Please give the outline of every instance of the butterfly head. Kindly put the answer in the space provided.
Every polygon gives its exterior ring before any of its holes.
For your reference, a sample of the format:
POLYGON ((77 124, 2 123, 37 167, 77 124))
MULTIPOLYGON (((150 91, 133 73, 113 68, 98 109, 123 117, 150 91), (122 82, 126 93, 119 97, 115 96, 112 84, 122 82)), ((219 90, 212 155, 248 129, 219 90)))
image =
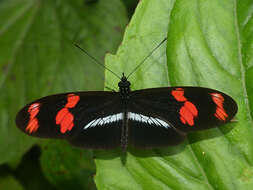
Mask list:
POLYGON ((123 74, 121 80, 118 84, 121 96, 127 98, 129 95, 130 91, 130 87, 131 83, 127 80, 127 76, 126 78, 123 72, 123 74))

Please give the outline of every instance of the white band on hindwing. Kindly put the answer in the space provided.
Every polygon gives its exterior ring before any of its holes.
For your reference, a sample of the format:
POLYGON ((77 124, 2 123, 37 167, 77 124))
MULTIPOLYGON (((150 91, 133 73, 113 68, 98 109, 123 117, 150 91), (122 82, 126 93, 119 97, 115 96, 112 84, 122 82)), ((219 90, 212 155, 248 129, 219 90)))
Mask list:
MULTIPOLYGON (((171 127, 169 124, 162 120, 158 118, 147 116, 141 114, 130 112, 128 114, 128 119, 134 121, 141 123, 149 124, 150 125, 154 125, 158 127, 170 128, 171 127)), ((118 113, 116 114, 111 115, 101 118, 97 118, 88 123, 83 129, 86 129, 91 128, 97 126, 103 126, 103 125, 115 123, 119 121, 123 120, 123 113, 118 113)))
POLYGON ((123 119, 123 113, 117 113, 119 114, 115 114, 107 116, 102 118, 98 118, 94 120, 93 120, 86 125, 83 129, 86 129, 91 127, 100 126, 112 123, 117 122, 123 119))
POLYGON ((153 125, 155 125, 159 127, 170 128, 171 126, 169 124, 162 120, 158 118, 147 116, 141 114, 129 112, 128 114, 128 118, 131 120, 136 121, 142 123, 153 125))

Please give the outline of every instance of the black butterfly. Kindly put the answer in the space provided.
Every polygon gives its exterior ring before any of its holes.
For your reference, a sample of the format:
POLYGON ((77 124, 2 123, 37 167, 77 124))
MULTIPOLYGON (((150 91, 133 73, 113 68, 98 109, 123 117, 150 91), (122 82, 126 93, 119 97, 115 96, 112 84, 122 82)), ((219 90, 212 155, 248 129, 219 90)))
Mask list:
POLYGON ((237 104, 231 97, 221 92, 212 89, 197 87, 178 87, 158 88, 130 91, 130 83, 124 75, 119 83, 119 92, 94 91, 86 92, 73 92, 48 96, 35 101, 27 105, 17 114, 16 123, 19 128, 26 133, 33 136, 51 138, 63 138, 68 140, 71 144, 87 148, 102 148, 107 149, 121 146, 124 151, 128 144, 138 147, 157 147, 171 145, 176 145, 184 140, 187 133, 191 131, 208 129, 229 122, 235 115, 237 111, 237 104))
MULTIPOLYGON (((128 79, 123 75, 119 83, 119 92, 94 91, 82 92, 73 92, 48 96, 37 100, 27 105, 18 112, 16 119, 16 124, 21 130, 30 135, 38 137, 53 138, 61 138, 65 139, 73 145, 88 148, 98 148, 109 149, 122 146, 121 147, 124 152, 129 144, 138 147, 158 147, 172 145, 176 145, 183 141, 188 132, 207 129, 228 123, 237 113, 237 104, 231 97, 219 91, 207 88, 197 87, 175 87, 155 88, 131 91, 128 79)), ((161 45, 164 39, 151 53, 161 45)))

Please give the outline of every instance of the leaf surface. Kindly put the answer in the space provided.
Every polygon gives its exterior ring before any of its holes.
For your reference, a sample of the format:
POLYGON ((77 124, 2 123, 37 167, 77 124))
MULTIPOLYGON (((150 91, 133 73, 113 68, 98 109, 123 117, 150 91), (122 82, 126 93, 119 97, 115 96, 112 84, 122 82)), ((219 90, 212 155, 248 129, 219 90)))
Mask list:
MULTIPOLYGON (((133 90, 154 87, 184 85, 208 87, 222 91, 233 97, 238 104, 239 110, 236 116, 236 121, 218 128, 190 134, 185 142, 179 146, 146 151, 134 149, 128 152, 125 166, 116 155, 114 160, 104 160, 105 152, 97 152, 101 157, 96 160, 97 168, 97 174, 95 179, 98 189, 143 189, 189 190, 193 189, 204 190, 244 190, 253 188, 253 157, 252 98, 252 34, 253 24, 252 19, 253 5, 251 0, 243 2, 234 0, 224 1, 215 0, 209 1, 164 1, 154 1, 142 0, 139 5, 126 31, 122 44, 119 48, 116 55, 110 55, 106 57, 106 65, 111 67, 119 73, 124 71, 126 75, 131 72, 156 45, 168 36, 167 45, 156 51, 130 78, 133 90), (120 178, 115 176, 120 173, 120 178)), ((112 81, 117 81, 108 71, 105 76, 112 81)))

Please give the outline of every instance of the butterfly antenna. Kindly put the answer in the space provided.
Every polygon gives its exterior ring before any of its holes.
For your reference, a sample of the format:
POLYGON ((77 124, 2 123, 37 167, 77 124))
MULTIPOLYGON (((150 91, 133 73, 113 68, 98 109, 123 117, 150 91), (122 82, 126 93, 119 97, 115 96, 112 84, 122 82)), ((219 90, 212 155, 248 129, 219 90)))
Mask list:
POLYGON ((96 63, 102 67, 110 72, 118 78, 121 79, 121 77, 119 76, 114 72, 108 68, 98 60, 90 54, 85 50, 79 46, 79 45, 74 43, 74 45, 78 48, 88 56, 96 63))
POLYGON ((147 58, 151 56, 167 39, 167 37, 161 41, 147 56, 136 66, 130 74, 126 77, 127 79, 137 70, 138 70, 141 65, 145 62, 147 58))

